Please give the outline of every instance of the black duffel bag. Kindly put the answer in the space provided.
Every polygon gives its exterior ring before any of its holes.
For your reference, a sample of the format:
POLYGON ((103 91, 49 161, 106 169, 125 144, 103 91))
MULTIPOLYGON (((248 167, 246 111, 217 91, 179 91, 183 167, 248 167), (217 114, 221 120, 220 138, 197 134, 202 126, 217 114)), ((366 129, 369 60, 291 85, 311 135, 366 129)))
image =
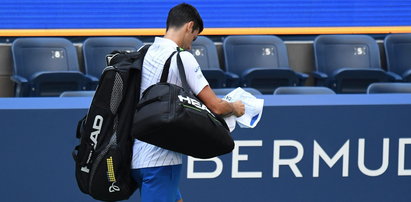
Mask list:
POLYGON ((182 61, 180 55, 180 49, 177 52, 177 64, 183 87, 168 83, 167 80, 171 59, 175 52, 169 57, 164 66, 160 82, 150 87, 145 90, 135 112, 132 133, 134 137, 142 141, 173 151, 181 153, 197 158, 211 158, 231 152, 234 147, 234 142, 230 135, 229 129, 222 117, 213 113, 191 92, 187 82, 182 61))

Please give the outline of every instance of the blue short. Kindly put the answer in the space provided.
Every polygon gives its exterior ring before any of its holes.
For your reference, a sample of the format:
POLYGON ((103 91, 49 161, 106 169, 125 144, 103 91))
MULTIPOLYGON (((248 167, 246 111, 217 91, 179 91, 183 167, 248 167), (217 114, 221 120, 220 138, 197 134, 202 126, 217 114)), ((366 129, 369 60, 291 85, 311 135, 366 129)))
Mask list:
POLYGON ((182 199, 178 186, 179 184, 182 165, 165 166, 145 168, 135 169, 132 170, 132 175, 134 180, 138 183, 140 191, 141 202, 175 202, 182 199))

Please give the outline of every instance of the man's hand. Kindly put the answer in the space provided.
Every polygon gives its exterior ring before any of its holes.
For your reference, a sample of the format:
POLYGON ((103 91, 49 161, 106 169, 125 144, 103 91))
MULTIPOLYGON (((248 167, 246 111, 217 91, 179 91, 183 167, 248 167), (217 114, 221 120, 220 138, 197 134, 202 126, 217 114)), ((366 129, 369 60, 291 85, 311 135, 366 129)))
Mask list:
POLYGON ((233 109, 233 115, 237 116, 238 117, 242 116, 242 114, 243 116, 245 112, 245 108, 244 104, 240 101, 237 101, 232 103, 233 109))
POLYGON ((225 116, 230 115, 234 115, 238 117, 243 115, 245 112, 245 108, 244 104, 240 101, 232 102, 228 102, 217 97, 212 89, 207 85, 197 96, 212 112, 216 114, 225 116))

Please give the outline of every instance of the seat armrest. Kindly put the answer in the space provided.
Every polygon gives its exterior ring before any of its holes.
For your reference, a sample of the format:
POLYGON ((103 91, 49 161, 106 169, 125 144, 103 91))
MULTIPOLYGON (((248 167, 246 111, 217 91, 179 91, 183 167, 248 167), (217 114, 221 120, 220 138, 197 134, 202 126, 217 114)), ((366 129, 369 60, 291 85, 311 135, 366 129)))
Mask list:
POLYGON ((299 72, 295 72, 295 73, 297 76, 299 80, 298 85, 300 86, 304 86, 307 79, 308 79, 309 75, 304 73, 299 72))
POLYGON ((224 72, 224 73, 226 77, 226 86, 229 87, 235 87, 239 86, 240 82, 239 83, 240 79, 238 75, 231 72, 224 72))
POLYGON ((298 78, 301 79, 305 80, 308 79, 309 75, 304 73, 299 72, 295 72, 298 78))
POLYGON ((398 81, 402 81, 402 77, 399 75, 393 72, 386 72, 388 76, 392 77, 393 80, 398 81))
POLYGON ((12 75, 11 78, 12 81, 18 84, 24 84, 28 83, 28 80, 25 78, 21 76, 17 75, 12 75))
POLYGON ((21 97, 28 96, 29 87, 29 83, 27 79, 21 76, 17 75, 12 75, 10 78, 12 81, 16 83, 15 90, 14 89, 16 98, 17 97, 21 97))
POLYGON ((212 68, 208 69, 202 70, 203 76, 208 80, 210 87, 215 88, 224 88, 226 85, 226 76, 223 70, 216 68, 212 68))
POLYGON ((316 86, 327 86, 329 85, 328 80, 328 75, 322 72, 316 71, 315 71, 310 74, 313 76, 314 80, 316 86))
POLYGON ((99 79, 93 76, 89 75, 84 75, 86 80, 88 80, 87 83, 88 83, 87 88, 87 90, 96 90, 96 89, 99 84, 99 79))
POLYGON ((99 79, 93 76, 89 75, 85 74, 87 75, 84 75, 86 78, 90 80, 90 82, 94 83, 98 83, 99 81, 99 79))
POLYGON ((316 79, 323 80, 328 79, 328 75, 322 72, 314 71, 316 72, 312 72, 312 76, 316 79))
POLYGON ((411 77, 411 67, 409 70, 405 71, 402 75, 402 77, 403 79, 411 77))
POLYGON ((224 72, 224 73, 228 79, 239 79, 239 76, 238 75, 231 72, 224 72))

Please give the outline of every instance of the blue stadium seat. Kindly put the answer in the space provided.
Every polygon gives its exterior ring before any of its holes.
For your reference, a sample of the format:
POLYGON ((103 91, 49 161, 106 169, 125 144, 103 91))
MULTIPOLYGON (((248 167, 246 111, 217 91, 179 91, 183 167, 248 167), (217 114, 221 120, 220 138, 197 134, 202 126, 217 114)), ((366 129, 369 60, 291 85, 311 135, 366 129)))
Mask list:
POLYGON ((381 69, 379 49, 375 40, 367 35, 319 35, 314 42, 314 47, 316 67, 316 71, 313 75, 316 81, 316 85, 324 85, 329 87, 338 93, 365 93, 369 83, 389 81, 395 80, 395 77, 381 69))
MULTIPOLYGON (((237 88, 220 88, 218 89, 213 89, 213 91, 214 91, 216 95, 220 96, 224 96, 231 92, 232 91, 236 89, 237 88)), ((252 94, 253 95, 262 95, 262 93, 256 89, 252 88, 242 88, 246 91, 252 94)))
POLYGON ((95 93, 95 91, 65 91, 60 94, 60 97, 93 97, 95 93))
POLYGON ((193 42, 192 47, 190 51, 194 56, 198 62, 205 77, 209 83, 211 88, 221 88, 226 87, 226 75, 224 71, 220 67, 218 57, 217 50, 213 42, 209 38, 202 36, 198 36, 198 38, 193 42))
POLYGON ((411 93, 411 83, 390 83, 383 82, 379 83, 374 83, 370 85, 367 89, 367 93, 369 94, 384 93, 411 93))
POLYGON ((394 74, 396 74, 398 79, 396 80, 402 80, 407 82, 411 82, 411 34, 391 34, 386 37, 384 41, 386 55, 388 70, 394 74))
POLYGON ((256 88, 264 94, 272 94, 275 89, 280 86, 294 86, 304 83, 308 76, 306 74, 294 72, 289 66, 288 61, 287 49, 284 43, 280 38, 273 36, 230 36, 225 39, 223 44, 225 59, 225 65, 226 71, 239 75, 242 87, 249 87, 256 88))
POLYGON ((106 66, 106 55, 110 53, 115 50, 124 51, 137 51, 140 47, 144 45, 141 41, 133 37, 92 37, 85 40, 83 44, 83 53, 85 65, 85 74, 93 78, 93 85, 91 89, 95 89, 97 87, 98 81, 103 71, 106 66))
POLYGON ((90 83, 90 79, 85 76, 79 69, 77 54, 75 47, 71 42, 63 38, 19 38, 14 41, 12 45, 12 52, 14 64, 12 79, 16 83, 15 94, 17 96, 59 96, 61 92, 69 90, 85 90, 90 83))
POLYGON ((292 87, 278 87, 274 92, 275 95, 279 95, 296 94, 334 94, 336 93, 332 90, 326 87, 319 87, 297 86, 299 87, 296 86, 292 87))

